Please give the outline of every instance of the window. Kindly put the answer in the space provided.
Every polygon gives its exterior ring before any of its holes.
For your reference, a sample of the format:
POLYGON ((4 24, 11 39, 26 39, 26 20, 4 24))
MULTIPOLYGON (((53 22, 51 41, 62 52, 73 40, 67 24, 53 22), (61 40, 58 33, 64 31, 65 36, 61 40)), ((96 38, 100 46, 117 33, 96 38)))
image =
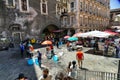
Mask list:
POLYGON ((29 4, 28 0, 19 0, 20 10, 22 12, 29 12, 29 4))
POLYGON ((75 8, 74 3, 75 2, 71 2, 71 6, 70 4, 71 11, 74 11, 74 6, 75 8))
POLYGON ((80 26, 82 26, 82 17, 80 17, 80 26))
POLYGON ((60 15, 61 13, 61 9, 60 4, 56 4, 56 15, 60 15))
POLYGON ((15 0, 6 0, 6 4, 8 8, 15 8, 15 0))
POLYGON ((74 8, 74 2, 71 2, 71 8, 74 8))
POLYGON ((74 22, 74 16, 71 16, 70 19, 70 25, 74 24, 75 20, 74 22))
POLYGON ((48 13, 47 1, 45 0, 41 0, 41 14, 47 15, 48 13))
POLYGON ((66 26, 67 24, 67 18, 65 16, 64 20, 66 26))
POLYGON ((63 3, 66 3, 66 0, 63 0, 63 3))
POLYGON ((82 10, 82 2, 80 2, 80 10, 82 10))
POLYGON ((65 26, 67 25, 67 17, 63 17, 62 25, 65 26))

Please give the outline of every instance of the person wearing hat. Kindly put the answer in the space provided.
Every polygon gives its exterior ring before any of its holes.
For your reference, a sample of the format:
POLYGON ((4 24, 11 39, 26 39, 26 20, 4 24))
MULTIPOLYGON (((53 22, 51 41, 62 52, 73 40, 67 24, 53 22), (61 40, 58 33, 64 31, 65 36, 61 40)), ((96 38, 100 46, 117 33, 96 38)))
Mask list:
POLYGON ((43 74, 42 75, 39 79, 40 80, 52 80, 52 76, 50 75, 49 74, 49 70, 47 68, 43 70, 43 74))
POLYGON ((82 65, 84 57, 83 53, 80 48, 79 50, 78 48, 76 55, 76 60, 77 58, 79 68, 82 68, 82 65))
POLYGON ((14 80, 28 80, 28 78, 23 75, 25 74, 21 73, 20 73, 17 79, 14 80))

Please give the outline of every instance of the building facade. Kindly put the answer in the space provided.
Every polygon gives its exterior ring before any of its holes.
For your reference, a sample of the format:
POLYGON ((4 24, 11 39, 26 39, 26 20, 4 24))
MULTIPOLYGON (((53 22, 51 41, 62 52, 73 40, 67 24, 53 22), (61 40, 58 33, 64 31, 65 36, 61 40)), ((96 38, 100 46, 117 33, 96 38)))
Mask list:
POLYGON ((8 37, 12 38, 14 41, 15 42, 19 42, 27 38, 42 38, 44 36, 54 37, 58 37, 58 33, 54 33, 54 31, 59 30, 61 26, 60 24, 61 18, 61 14, 63 10, 64 12, 64 8, 66 5, 66 0, 0 0, 1 1, 0 4, 1 7, 0 12, 0 27, 1 29, 0 34, 4 33, 8 37), (1 14, 4 13, 5 15, 1 14))
POLYGON ((60 33, 54 33, 56 32, 60 32, 55 30, 57 30, 63 29, 63 35, 72 35, 77 32, 84 32, 92 30, 103 30, 107 27, 109 26, 109 11, 110 13, 109 4, 109 0, 0 0, 0 27, 1 29, 0 34, 4 36, 6 36, 12 38, 15 42, 19 42, 27 38, 40 38, 44 36, 54 37, 58 37, 58 34, 62 34, 60 33))
POLYGON ((62 28, 65 28, 69 30, 68 33, 68 35, 70 35, 77 32, 85 32, 93 30, 105 30, 107 26, 108 27, 109 26, 109 22, 110 16, 109 18, 110 12, 110 6, 109 8, 110 1, 108 0, 68 0, 67 5, 67 11, 66 9, 67 16, 64 16, 62 22, 62 28))
POLYGON ((120 8, 116 9, 112 9, 110 12, 110 24, 111 28, 113 28, 120 29, 120 8))

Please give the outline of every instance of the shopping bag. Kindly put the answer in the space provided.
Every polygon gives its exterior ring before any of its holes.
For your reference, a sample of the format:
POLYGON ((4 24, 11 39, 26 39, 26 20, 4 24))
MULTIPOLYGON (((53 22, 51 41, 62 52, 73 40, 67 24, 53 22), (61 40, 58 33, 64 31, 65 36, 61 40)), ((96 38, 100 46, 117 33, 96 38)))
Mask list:
POLYGON ((28 59, 27 62, 27 64, 31 66, 32 64, 33 66, 33 59, 28 59))
POLYGON ((55 54, 52 58, 52 60, 56 63, 58 63, 58 56, 56 55, 55 54))

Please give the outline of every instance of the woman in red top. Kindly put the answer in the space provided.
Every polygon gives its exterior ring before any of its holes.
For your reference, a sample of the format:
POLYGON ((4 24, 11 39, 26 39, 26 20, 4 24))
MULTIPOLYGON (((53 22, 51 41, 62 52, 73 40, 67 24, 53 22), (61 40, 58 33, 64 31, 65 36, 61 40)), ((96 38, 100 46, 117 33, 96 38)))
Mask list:
POLYGON ((82 68, 82 62, 83 64, 82 59, 83 61, 84 57, 83 53, 79 48, 76 54, 76 60, 77 58, 79 68, 82 68))

